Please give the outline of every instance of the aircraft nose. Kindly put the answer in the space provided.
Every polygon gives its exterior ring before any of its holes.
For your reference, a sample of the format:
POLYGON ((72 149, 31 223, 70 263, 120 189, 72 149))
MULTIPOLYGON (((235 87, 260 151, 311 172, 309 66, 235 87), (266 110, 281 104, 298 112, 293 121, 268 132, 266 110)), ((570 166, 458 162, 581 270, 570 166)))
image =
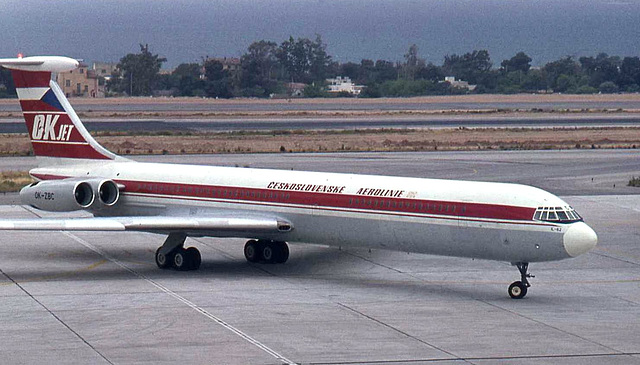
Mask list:
POLYGON ((566 251, 571 257, 575 257, 585 253, 592 249, 596 246, 598 240, 597 235, 588 225, 583 222, 579 222, 571 225, 564 235, 563 238, 564 247, 566 251))

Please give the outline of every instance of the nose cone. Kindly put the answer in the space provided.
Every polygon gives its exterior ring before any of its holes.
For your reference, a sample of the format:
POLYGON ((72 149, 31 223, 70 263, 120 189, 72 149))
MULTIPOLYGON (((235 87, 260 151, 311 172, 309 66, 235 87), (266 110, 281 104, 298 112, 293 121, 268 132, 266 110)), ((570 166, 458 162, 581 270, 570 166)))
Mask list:
POLYGON ((572 257, 575 257, 585 253, 592 249, 596 246, 598 240, 597 235, 588 225, 583 222, 579 222, 571 225, 563 237, 563 241, 566 252, 572 257))

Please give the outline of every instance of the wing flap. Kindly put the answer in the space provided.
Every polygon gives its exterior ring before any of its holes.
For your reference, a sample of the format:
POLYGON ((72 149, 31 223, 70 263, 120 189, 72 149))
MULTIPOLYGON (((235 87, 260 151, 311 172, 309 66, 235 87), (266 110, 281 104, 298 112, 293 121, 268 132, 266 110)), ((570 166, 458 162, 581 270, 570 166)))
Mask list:
POLYGON ((176 217, 147 216, 143 217, 98 217, 61 219, 53 218, 31 219, 0 219, 0 230, 25 230, 48 231, 157 231, 220 232, 275 233, 289 232, 293 228, 290 222, 279 218, 231 217, 176 217))

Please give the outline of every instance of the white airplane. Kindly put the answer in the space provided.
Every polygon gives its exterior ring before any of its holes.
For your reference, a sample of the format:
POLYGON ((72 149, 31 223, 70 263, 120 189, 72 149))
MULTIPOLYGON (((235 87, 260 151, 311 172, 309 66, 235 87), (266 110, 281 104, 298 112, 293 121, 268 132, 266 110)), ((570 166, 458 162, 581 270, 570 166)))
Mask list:
POLYGON ((511 262, 519 269, 522 278, 509 286, 508 293, 514 299, 524 298, 530 285, 527 265, 532 262, 560 260, 581 255, 596 246, 598 236, 567 203, 550 193, 534 187, 512 184, 280 170, 217 167, 135 162, 106 150, 92 138, 52 77, 52 73, 74 70, 79 66, 76 60, 64 57, 44 56, 0 59, 0 65, 11 70, 30 138, 39 166, 30 171, 36 182, 23 188, 20 193, 22 202, 38 209, 57 212, 83 210, 94 214, 91 218, 0 219, 0 230, 142 231, 169 235, 155 255, 156 265, 162 269, 193 270, 199 268, 202 258, 195 247, 183 248, 187 236, 240 237, 249 239, 244 246, 244 255, 249 262, 285 263, 289 256, 288 242, 321 244, 333 246, 360 247, 511 262))

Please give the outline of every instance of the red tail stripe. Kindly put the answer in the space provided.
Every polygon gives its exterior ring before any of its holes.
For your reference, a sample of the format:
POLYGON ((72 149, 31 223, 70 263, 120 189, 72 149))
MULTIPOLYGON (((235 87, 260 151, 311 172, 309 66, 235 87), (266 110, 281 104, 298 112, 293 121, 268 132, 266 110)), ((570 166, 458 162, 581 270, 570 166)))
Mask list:
POLYGON ((43 87, 48 87, 51 77, 51 72, 46 71, 44 72, 22 71, 20 70, 11 70, 14 83, 15 87, 18 88, 43 87))
POLYGON ((38 100, 21 100, 20 102, 23 112, 38 111, 45 111, 58 112, 62 112, 62 111, 42 101, 38 100))
POLYGON ((62 142, 34 142, 32 144, 35 156, 37 156, 71 158, 86 159, 110 159, 110 158, 101 154, 88 144, 84 145, 71 144, 62 142))

